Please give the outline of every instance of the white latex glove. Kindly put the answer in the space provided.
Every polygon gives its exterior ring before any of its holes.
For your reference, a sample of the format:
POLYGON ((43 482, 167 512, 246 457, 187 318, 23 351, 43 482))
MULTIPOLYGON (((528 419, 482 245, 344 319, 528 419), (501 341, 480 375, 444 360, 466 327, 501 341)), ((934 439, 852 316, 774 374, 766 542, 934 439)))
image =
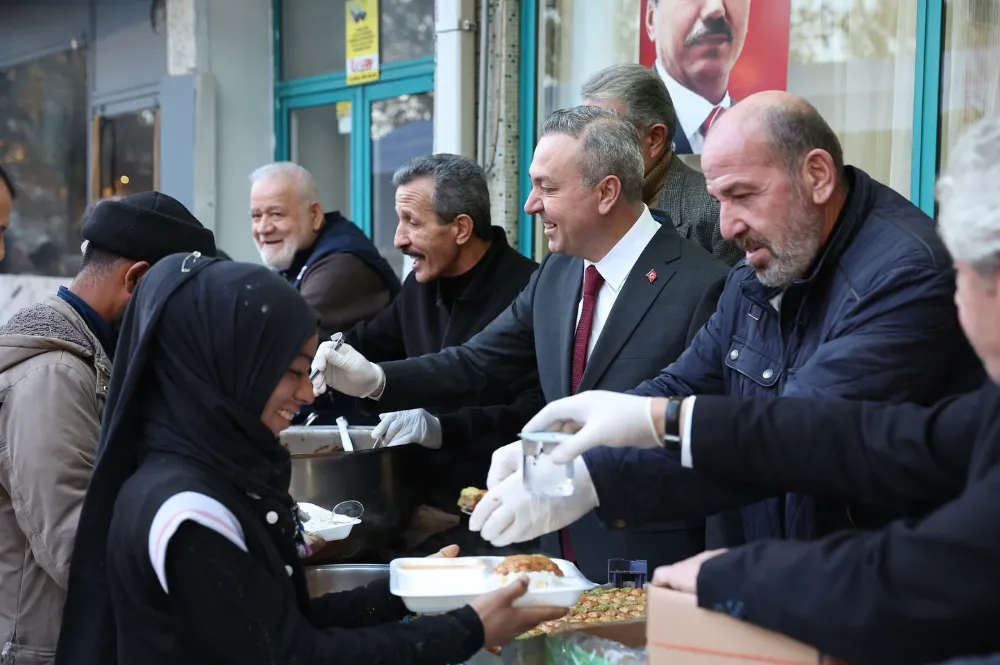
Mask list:
POLYGON ((487 478, 487 489, 492 489, 514 473, 520 478, 523 464, 523 457, 522 442, 519 440, 495 450, 492 455, 491 464, 487 478))
POLYGON ((338 351, 332 341, 321 343, 312 363, 313 385, 315 395, 322 395, 328 387, 350 396, 364 398, 381 396, 385 383, 384 371, 377 365, 370 362, 348 344, 343 344, 338 351))
POLYGON ((662 441, 655 428, 651 411, 652 398, 605 391, 588 391, 550 403, 525 425, 522 431, 533 432, 581 428, 572 437, 555 448, 552 453, 552 462, 564 465, 591 448, 602 446, 621 447, 656 448, 662 446, 662 441))
MULTIPOLYGON (((470 530, 480 532, 480 536, 498 548, 514 543, 527 541, 548 533, 554 532, 575 522, 599 505, 598 497, 588 470, 583 459, 574 459, 573 480, 574 491, 571 496, 556 498, 538 496, 530 493, 524 486, 521 472, 512 474, 483 496, 470 518, 470 530)), ((558 469, 553 469, 553 473, 565 473, 558 469)))
POLYGON ((380 422, 371 433, 373 440, 383 436, 390 447, 395 446, 416 443, 430 449, 439 449, 442 444, 442 434, 440 420, 422 408, 380 414, 380 422))

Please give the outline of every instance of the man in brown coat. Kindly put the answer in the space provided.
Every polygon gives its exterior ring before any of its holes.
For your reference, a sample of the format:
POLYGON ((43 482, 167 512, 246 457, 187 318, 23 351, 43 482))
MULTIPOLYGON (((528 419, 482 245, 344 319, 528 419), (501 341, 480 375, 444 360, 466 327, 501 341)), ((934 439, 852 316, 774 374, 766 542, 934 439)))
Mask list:
POLYGON ((677 116, 669 93, 661 78, 652 70, 639 64, 618 64, 597 72, 582 85, 581 95, 585 103, 615 110, 636 128, 641 138, 645 169, 643 200, 661 224, 668 218, 682 236, 693 241, 732 267, 743 258, 744 252, 733 242, 722 238, 719 219, 720 204, 708 193, 704 177, 701 172, 685 164, 672 148, 677 128, 677 116))
POLYGON ((324 336, 353 327, 357 323, 371 320, 384 309, 400 290, 399 279, 374 245, 358 227, 337 212, 323 213, 314 179, 306 169, 292 162, 277 162, 258 168, 249 176, 252 182, 250 211, 253 237, 263 262, 288 280, 319 315, 321 332, 324 336))
POLYGON ((136 286, 151 264, 172 253, 197 251, 206 256, 215 256, 214 237, 178 201, 157 192, 143 192, 115 201, 101 201, 82 227, 85 246, 80 272, 69 286, 43 302, 20 310, 0 330, 0 662, 18 665, 46 665, 54 661, 79 513, 91 477, 121 318, 136 286))

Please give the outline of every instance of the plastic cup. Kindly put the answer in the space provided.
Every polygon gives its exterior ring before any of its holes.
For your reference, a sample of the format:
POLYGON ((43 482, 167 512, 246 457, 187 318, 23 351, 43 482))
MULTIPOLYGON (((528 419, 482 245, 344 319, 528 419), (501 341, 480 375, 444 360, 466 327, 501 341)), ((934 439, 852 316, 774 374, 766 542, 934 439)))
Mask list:
POLYGON ((523 457, 523 482, 526 489, 537 496, 556 498, 572 496, 573 492, 573 464, 557 464, 552 461, 551 454, 560 443, 573 435, 557 432, 521 433, 523 457))

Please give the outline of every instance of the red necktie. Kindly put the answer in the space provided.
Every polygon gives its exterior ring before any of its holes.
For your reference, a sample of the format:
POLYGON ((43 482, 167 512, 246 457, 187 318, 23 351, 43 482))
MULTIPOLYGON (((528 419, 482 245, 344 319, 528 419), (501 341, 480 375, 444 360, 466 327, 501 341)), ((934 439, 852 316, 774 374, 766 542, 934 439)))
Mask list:
MULTIPOLYGON (((594 265, 590 265, 585 270, 582 311, 576 331, 573 352, 572 377, 572 393, 576 394, 586 367, 588 347, 591 333, 597 296, 604 282, 603 278, 594 265)), ((560 538, 564 559, 571 561, 576 560, 568 528, 563 528, 560 532, 560 538)))
POLYGON ((587 364, 587 354, 593 321, 597 295, 605 281, 594 265, 586 267, 583 291, 583 301, 581 314, 575 335, 572 363, 572 379, 571 388, 574 395, 577 391, 587 364))
POLYGON ((700 129, 702 136, 705 136, 711 127, 716 121, 726 110, 726 109, 720 106, 715 106, 701 126, 700 129))

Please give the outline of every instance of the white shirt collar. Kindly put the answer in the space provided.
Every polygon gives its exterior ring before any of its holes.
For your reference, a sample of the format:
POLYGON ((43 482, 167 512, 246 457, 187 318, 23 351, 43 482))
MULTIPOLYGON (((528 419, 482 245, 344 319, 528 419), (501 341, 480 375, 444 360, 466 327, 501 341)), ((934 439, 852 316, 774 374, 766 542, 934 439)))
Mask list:
POLYGON ((648 208, 644 206, 643 212, 630 229, 602 259, 597 264, 584 260, 584 270, 591 265, 595 265, 598 271, 615 294, 621 289, 642 253, 650 241, 660 228, 660 224, 652 216, 648 208))
MULTIPOLYGON (((684 86, 672 78, 657 59, 655 69, 667 87, 677 115, 678 123, 688 137, 698 133, 701 126, 710 115, 715 106, 704 98, 684 86)), ((728 90, 719 105, 726 110, 732 105, 732 100, 728 90)))

